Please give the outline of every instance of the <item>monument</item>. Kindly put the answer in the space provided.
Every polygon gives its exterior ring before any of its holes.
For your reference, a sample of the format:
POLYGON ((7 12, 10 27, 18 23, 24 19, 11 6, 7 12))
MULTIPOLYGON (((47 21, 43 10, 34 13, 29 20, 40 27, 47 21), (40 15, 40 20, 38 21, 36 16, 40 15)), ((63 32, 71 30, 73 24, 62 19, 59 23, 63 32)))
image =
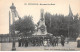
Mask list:
POLYGON ((40 13, 41 11, 41 17, 38 24, 37 29, 37 31, 35 35, 46 35, 47 33, 47 31, 45 23, 44 10, 45 9, 41 9, 40 13))

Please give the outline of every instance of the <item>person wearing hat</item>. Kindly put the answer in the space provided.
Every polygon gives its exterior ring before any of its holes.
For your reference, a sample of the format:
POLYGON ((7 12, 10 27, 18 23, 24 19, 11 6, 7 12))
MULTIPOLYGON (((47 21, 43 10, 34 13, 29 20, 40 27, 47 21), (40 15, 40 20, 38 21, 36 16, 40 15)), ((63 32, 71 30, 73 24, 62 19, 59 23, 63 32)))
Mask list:
POLYGON ((52 46, 55 46, 55 36, 53 36, 52 39, 52 46))
POLYGON ((58 36, 56 36, 55 41, 55 46, 58 46, 58 39, 59 41, 58 36))
POLYGON ((21 47, 21 37, 19 37, 18 42, 18 46, 21 47))
POLYGON ((64 46, 65 40, 64 36, 62 34, 61 36, 61 45, 64 46))
POLYGON ((28 47, 28 36, 25 40, 25 47, 28 47))

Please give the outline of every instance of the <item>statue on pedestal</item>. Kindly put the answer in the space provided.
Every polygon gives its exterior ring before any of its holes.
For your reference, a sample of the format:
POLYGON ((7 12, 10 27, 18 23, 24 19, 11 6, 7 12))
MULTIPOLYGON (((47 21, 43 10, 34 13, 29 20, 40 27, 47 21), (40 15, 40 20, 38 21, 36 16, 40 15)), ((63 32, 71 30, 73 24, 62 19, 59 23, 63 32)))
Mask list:
POLYGON ((37 29, 36 35, 46 35, 47 33, 47 31, 45 23, 44 11, 45 10, 41 9, 41 19, 39 21, 37 29))

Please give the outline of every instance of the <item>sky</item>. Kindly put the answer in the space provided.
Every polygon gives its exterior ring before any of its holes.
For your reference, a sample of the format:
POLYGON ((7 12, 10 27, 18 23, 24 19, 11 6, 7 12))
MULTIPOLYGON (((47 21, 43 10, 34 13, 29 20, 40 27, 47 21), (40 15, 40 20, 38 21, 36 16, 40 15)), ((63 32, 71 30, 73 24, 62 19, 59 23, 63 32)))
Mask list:
POLYGON ((65 16, 69 14, 69 4, 74 15, 76 15, 78 13, 80 17, 80 0, 0 0, 0 34, 5 34, 9 33, 9 15, 10 7, 12 4, 13 2, 16 7, 16 11, 17 10, 20 16, 20 17, 24 17, 26 14, 28 16, 29 15, 33 16, 33 20, 35 24, 39 21, 40 17, 40 9, 44 9, 44 13, 48 12, 52 14, 52 15, 55 14, 61 14, 65 15, 65 16), (42 3, 46 4, 50 4, 51 3, 56 5, 26 5, 24 5, 29 3, 37 3, 40 4, 40 3, 44 4, 42 3))

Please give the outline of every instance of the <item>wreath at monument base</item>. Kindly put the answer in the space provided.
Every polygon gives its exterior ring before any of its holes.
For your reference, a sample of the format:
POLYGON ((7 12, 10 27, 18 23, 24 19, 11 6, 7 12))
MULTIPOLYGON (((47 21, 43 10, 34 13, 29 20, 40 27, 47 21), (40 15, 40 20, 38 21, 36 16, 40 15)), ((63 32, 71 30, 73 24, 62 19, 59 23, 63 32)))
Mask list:
POLYGON ((45 30, 45 26, 43 24, 40 28, 43 33, 45 30))

